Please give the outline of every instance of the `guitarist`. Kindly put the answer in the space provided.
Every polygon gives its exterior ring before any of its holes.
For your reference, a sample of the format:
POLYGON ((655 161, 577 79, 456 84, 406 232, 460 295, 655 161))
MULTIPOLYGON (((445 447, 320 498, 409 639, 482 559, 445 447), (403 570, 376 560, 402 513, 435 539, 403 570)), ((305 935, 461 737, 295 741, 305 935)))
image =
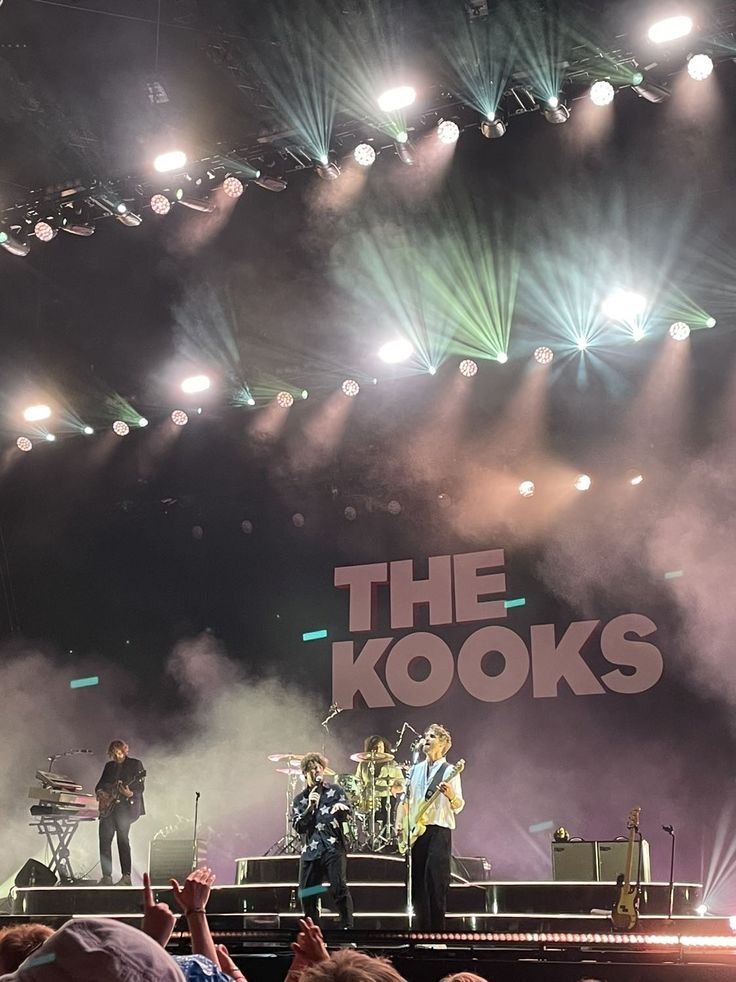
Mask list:
POLYGON ((444 779, 452 770, 445 757, 452 744, 451 735, 445 727, 435 723, 428 727, 421 741, 421 749, 426 759, 414 764, 409 772, 406 798, 400 806, 397 818, 397 831, 408 819, 408 828, 413 827, 415 815, 420 806, 438 790, 436 801, 428 808, 423 817, 426 828, 412 846, 412 904, 415 918, 414 925, 417 931, 441 932, 444 927, 451 868, 452 829, 457 825, 455 817, 464 807, 460 775, 456 774, 449 782, 444 779))
POLYGON ((130 826, 145 812, 143 793, 145 772, 141 761, 128 756, 128 746, 123 740, 113 740, 110 745, 107 754, 109 759, 95 788, 101 811, 99 823, 99 843, 102 878, 98 881, 100 885, 112 885, 112 840, 116 835, 122 878, 114 885, 131 885, 131 853, 129 839, 130 826))

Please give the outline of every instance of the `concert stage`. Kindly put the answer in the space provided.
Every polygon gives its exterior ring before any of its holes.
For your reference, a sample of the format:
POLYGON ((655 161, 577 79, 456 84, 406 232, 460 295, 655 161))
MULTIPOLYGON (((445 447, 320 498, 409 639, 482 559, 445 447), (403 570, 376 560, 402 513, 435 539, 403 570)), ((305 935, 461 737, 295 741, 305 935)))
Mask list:
MULTIPOLYGON (((326 909, 323 922, 328 944, 352 941, 361 949, 388 954, 410 982, 431 982, 450 972, 468 968, 491 980, 578 980, 582 978, 613 980, 736 980, 736 941, 727 918, 701 917, 694 912, 700 898, 699 884, 675 883, 673 895, 673 917, 668 919, 669 883, 642 883, 640 899, 640 922, 635 932, 615 934, 606 913, 617 895, 614 882, 502 882, 482 879, 470 880, 454 874, 449 899, 447 934, 434 937, 408 932, 403 860, 394 856, 359 854, 349 858, 350 886, 356 906, 354 932, 330 931, 335 915, 326 909)), ((245 857, 236 861, 236 884, 214 888, 208 909, 214 936, 228 945, 253 982, 282 982, 299 914, 296 877, 298 857, 287 855, 272 857, 245 857)), ((140 887, 65 886, 17 888, 11 919, 59 921, 86 915, 115 916, 136 925, 141 920, 142 900, 140 887)), ((169 886, 155 886, 156 899, 174 905, 169 886)), ((482 868, 477 860, 461 860, 462 868, 475 874, 482 868)), ((175 935, 173 948, 187 950, 187 935, 175 935)))

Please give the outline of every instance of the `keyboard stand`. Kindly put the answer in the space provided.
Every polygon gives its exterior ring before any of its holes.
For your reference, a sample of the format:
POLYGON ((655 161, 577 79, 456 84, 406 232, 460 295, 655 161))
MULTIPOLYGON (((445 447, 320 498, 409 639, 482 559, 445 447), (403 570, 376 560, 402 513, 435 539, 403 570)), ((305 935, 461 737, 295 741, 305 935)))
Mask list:
POLYGON ((28 824, 37 829, 39 833, 45 836, 51 855, 48 866, 57 877, 61 884, 71 884, 75 882, 75 877, 70 858, 70 843, 78 827, 80 820, 74 817, 54 816, 43 816, 28 824))

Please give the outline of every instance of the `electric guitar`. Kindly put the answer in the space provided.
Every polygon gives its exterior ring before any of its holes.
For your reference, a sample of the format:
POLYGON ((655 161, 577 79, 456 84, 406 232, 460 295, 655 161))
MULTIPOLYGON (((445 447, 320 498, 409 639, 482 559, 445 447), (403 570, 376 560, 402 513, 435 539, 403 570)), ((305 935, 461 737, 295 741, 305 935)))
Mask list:
POLYGON ((124 781, 119 780, 107 789, 100 788, 97 792, 99 818, 104 818, 111 814, 114 808, 123 800, 129 800, 122 794, 122 789, 127 786, 131 790, 141 784, 146 775, 146 771, 142 770, 126 785, 124 781))
MULTIPOLYGON (((420 804, 414 818, 413 824, 410 829, 408 816, 398 832, 398 851, 403 855, 412 847, 417 840, 426 830, 426 821, 425 816, 428 811, 442 793, 439 783, 431 796, 420 804)), ((449 774, 440 784, 448 783, 463 771, 466 762, 460 759, 449 774)))
POLYGON ((612 927, 617 931, 633 931, 638 923, 638 909, 639 889, 638 882, 632 882, 634 855, 634 842, 638 831, 641 808, 636 806, 630 813, 627 820, 628 840, 625 872, 620 874, 617 878, 618 895, 611 912, 612 927))

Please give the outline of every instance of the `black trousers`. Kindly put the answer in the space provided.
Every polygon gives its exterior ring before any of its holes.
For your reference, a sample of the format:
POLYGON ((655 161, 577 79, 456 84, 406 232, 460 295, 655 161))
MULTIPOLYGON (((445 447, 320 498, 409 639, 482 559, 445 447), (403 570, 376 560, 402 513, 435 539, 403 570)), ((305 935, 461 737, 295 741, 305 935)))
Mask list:
POLYGON ((319 923, 319 893, 312 893, 302 897, 302 891, 320 886, 325 878, 329 882, 334 904, 339 916, 338 924, 340 928, 353 927, 353 903, 346 879, 347 855, 342 851, 331 851, 313 860, 300 859, 299 880, 299 889, 302 908, 305 917, 310 916, 315 923, 319 923))
POLYGON ((419 931, 432 932, 440 932, 444 930, 451 869, 451 829, 433 825, 428 825, 424 834, 419 837, 412 848, 412 904, 414 912, 414 928, 419 931))
POLYGON ((131 853, 129 839, 129 833, 130 827, 134 820, 132 808, 123 801, 113 808, 111 813, 99 821, 99 843, 101 867, 103 876, 112 876, 112 840, 117 834, 117 843, 122 875, 131 875, 131 853))

